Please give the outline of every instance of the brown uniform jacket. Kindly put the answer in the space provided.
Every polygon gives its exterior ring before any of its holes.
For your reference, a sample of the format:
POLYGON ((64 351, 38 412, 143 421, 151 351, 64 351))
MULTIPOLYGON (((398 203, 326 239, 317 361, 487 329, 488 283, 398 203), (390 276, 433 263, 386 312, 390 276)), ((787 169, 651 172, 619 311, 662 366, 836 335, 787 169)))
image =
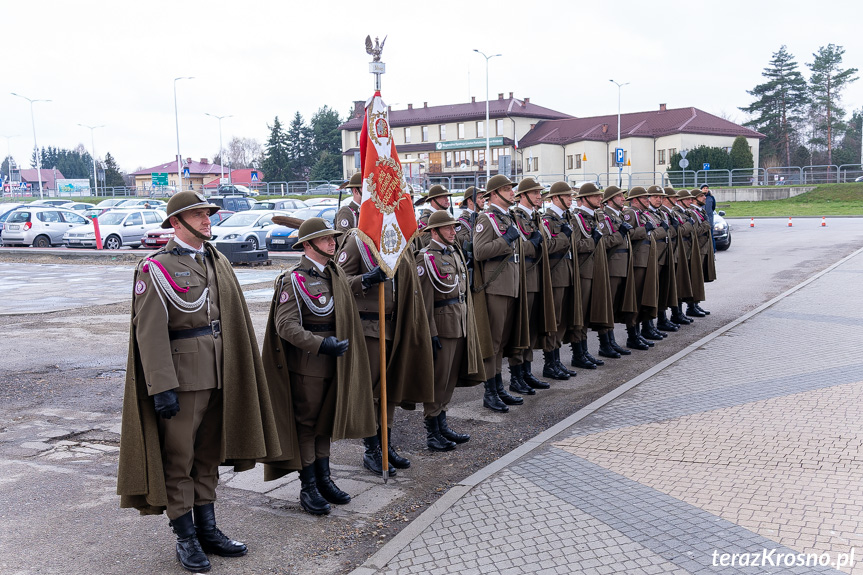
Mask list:
POLYGON ((582 278, 589 279, 593 279, 594 269, 594 252, 597 247, 596 243, 592 237, 592 232, 596 225, 593 211, 586 208, 576 207, 573 213, 574 232, 580 236, 577 242, 577 255, 579 262, 579 271, 582 278))
POLYGON ((621 210, 621 216, 623 220, 634 228, 629 234, 630 246, 630 254, 633 260, 633 267, 648 267, 650 247, 651 242, 648 237, 648 233, 645 227, 645 218, 641 211, 630 206, 621 210))
MULTIPOLYGON (((379 338, 379 298, 377 285, 367 291, 363 286, 361 280, 363 274, 373 269, 376 265, 373 255, 356 233, 348 233, 335 257, 337 263, 344 271, 347 276, 351 290, 355 298, 362 324, 365 337, 379 338)), ((385 302, 385 336, 387 340, 392 340, 394 336, 396 303, 395 294, 395 279, 388 279, 384 282, 385 302)))
POLYGON ((510 245, 502 236, 513 223, 512 215, 492 205, 478 216, 474 233, 474 256, 484 282, 489 282, 484 291, 490 294, 512 297, 519 297, 519 267, 518 258, 520 241, 518 239, 510 245))
POLYGON ((532 243, 527 241, 534 231, 538 231, 539 229, 533 214, 528 214, 522 206, 516 205, 509 211, 512 215, 514 223, 518 229, 522 239, 522 256, 525 260, 526 278, 527 292, 540 292, 541 253, 542 245, 537 250, 532 243))
POLYGON ((472 237, 472 218, 473 212, 469 210, 462 210, 457 219, 457 224, 455 228, 456 234, 456 242, 459 247, 463 246, 465 242, 470 242, 472 237))
POLYGON ((620 213, 611 208, 606 206, 595 211, 595 217, 599 231, 608 238, 604 242, 607 254, 609 275, 615 277, 627 277, 629 267, 629 240, 619 231, 622 220, 620 213))
POLYGON ((550 274, 552 287, 567 287, 573 285, 572 277, 573 259, 570 239, 562 231, 563 225, 569 225, 566 220, 551 208, 545 210, 542 219, 545 230, 544 239, 550 263, 550 274))
POLYGON ((340 208, 337 212, 334 221, 334 228, 346 234, 349 230, 357 227, 358 223, 360 207, 352 200, 349 204, 340 208))

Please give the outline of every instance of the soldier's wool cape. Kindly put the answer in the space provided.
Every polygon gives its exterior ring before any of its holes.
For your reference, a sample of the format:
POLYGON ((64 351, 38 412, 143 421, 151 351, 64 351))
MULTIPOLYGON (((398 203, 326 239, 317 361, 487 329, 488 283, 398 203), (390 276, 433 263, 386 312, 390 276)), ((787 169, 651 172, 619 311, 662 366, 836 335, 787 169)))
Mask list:
POLYGON ((404 178, 388 119, 388 110, 381 98, 381 92, 377 91, 367 103, 360 138, 360 153, 363 177, 362 186, 362 200, 358 225, 358 233, 369 246, 376 261, 389 277, 393 277, 404 254, 410 250, 411 241, 417 232, 417 225, 409 188, 404 178))
MULTIPOLYGON (((347 352, 336 359, 336 377, 325 398, 316 426, 316 433, 334 440, 373 436, 376 431, 369 360, 359 313, 349 287, 344 271, 331 260, 326 267, 331 276, 334 305, 336 339, 350 341, 347 352)), ((263 349, 263 363, 274 410, 278 417, 277 422, 280 443, 292 449, 283 448, 283 456, 264 459, 264 481, 277 479, 292 471, 301 470, 301 463, 293 407, 287 349, 291 344, 279 336, 275 323, 278 295, 283 291, 275 288, 270 308, 263 349)), ((282 285, 284 274, 275 280, 277 288, 282 285)))
MULTIPOLYGON (((205 242, 205 248, 212 259, 216 272, 223 338, 223 428, 221 440, 221 460, 224 465, 233 465, 236 471, 251 469, 259 458, 278 456, 281 452, 274 416, 253 326, 240 286, 227 259, 210 244, 205 242)), ((152 398, 148 395, 144 372, 138 352, 135 326, 131 324, 123 407, 117 491, 123 508, 134 507, 144 514, 161 514, 167 506, 167 501, 157 419, 152 398)))

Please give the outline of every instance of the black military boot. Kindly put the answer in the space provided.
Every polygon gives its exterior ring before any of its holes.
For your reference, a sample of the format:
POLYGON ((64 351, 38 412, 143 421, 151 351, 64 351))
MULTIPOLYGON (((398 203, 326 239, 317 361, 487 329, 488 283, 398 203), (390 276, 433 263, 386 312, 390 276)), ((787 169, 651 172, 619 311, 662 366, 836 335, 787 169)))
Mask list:
POLYGON ((301 482, 300 503, 302 508, 307 512, 314 515, 324 515, 329 513, 331 509, 326 500, 322 497, 317 488, 314 466, 310 465, 301 469, 299 473, 301 482))
MULTIPOLYGON (((392 433, 391 429, 388 429, 388 459, 391 466, 400 469, 405 469, 410 468, 411 464, 410 460, 398 454, 393 447, 392 438, 392 433)), ((379 432, 379 440, 380 438, 380 430, 379 432)))
POLYGON ((631 355, 631 351, 628 349, 619 345, 615 339, 614 331, 613 329, 606 333, 609 338, 611 346, 615 351, 621 355, 631 355))
POLYGON ((526 384, 522 377, 522 372, 523 364, 509 365, 510 375, 510 391, 524 395, 535 395, 536 393, 533 389, 526 384))
POLYGON ((673 323, 677 325, 689 325, 694 321, 685 316, 682 311, 682 304, 678 304, 677 306, 672 308, 672 312, 670 320, 673 323))
POLYGON ((592 356, 589 352, 588 343, 586 338, 580 342, 583 353, 585 359, 591 362, 597 366, 601 366, 604 365, 604 361, 598 359, 592 356))
POLYGON ((233 540, 224 535, 216 526, 214 510, 214 503, 193 507, 193 516, 197 537, 202 549, 205 553, 218 555, 224 557, 239 557, 245 555, 249 549, 243 543, 233 540))
POLYGON ((190 511, 177 519, 171 520, 169 524, 177 537, 176 550, 176 557, 187 571, 198 573, 210 571, 211 565, 208 559, 204 553, 198 540, 193 520, 193 513, 190 511))
MULTIPOLYGON (((376 475, 382 475, 382 458, 381 443, 378 435, 374 436, 363 438, 363 442, 365 447, 365 452, 363 458, 363 466, 376 475)), ((396 476, 396 469, 390 464, 388 467, 389 476, 396 476)))
POLYGON ((640 332, 642 337, 649 340, 658 341, 665 339, 663 335, 655 331, 649 320, 644 320, 641 324, 641 330, 640 332))
POLYGON ((656 326, 658 330, 665 332, 675 332, 679 330, 679 329, 675 323, 669 321, 666 313, 666 309, 659 312, 657 323, 656 326))
POLYGON ((706 310, 703 309, 698 303, 694 303, 693 305, 695 308, 696 309, 705 315, 710 315, 710 312, 706 310))
POLYGON ((329 462, 329 457, 315 459, 314 466, 317 488, 322 497, 330 503, 342 505, 349 503, 351 499, 350 495, 338 488, 332 480, 329 462))
POLYGON ((548 383, 537 378, 533 375, 531 362, 524 362, 522 365, 522 371, 521 373, 523 381, 531 388, 536 389, 548 389, 551 387, 548 383))
POLYGON ((455 449, 456 445, 455 443, 448 440, 441 436, 437 417, 424 418, 424 422, 427 433, 427 446, 429 450, 441 452, 455 449))
POLYGON ((572 355, 571 366, 578 367, 585 369, 596 369, 598 366, 586 358, 582 344, 584 342, 575 342, 571 344, 572 355))
POLYGON ((644 343, 639 337, 635 326, 626 326, 627 335, 626 346, 631 349, 648 350, 649 346, 644 343))
POLYGON ((697 304, 692 303, 688 303, 685 315, 689 317, 698 317, 696 318, 706 317, 704 313, 698 309, 697 304))
POLYGON ((559 380, 568 380, 570 376, 566 373, 562 372, 557 365, 556 359, 553 352, 549 351, 544 351, 543 354, 544 358, 543 377, 559 380))
POLYGON ((496 374, 495 379, 496 390, 498 396, 503 403, 507 405, 521 405, 524 401, 522 397, 516 396, 512 396, 505 391, 501 374, 496 374))
POLYGON ((635 331, 636 335, 641 342, 649 347, 654 347, 654 343, 643 336, 640 324, 636 323, 634 327, 635 327, 635 331))
POLYGON ((467 443, 470 439, 470 434, 461 434, 454 431, 448 427, 447 420, 446 411, 442 411, 437 417, 438 421, 438 426, 440 433, 444 438, 457 444, 467 443))
POLYGON ((656 320, 652 319, 648 321, 648 323, 650 329, 654 334, 659 336, 664 339, 668 337, 668 334, 661 331, 657 329, 656 324, 656 320))
POLYGON ((571 377, 575 377, 578 373, 567 368, 562 362, 560 358, 560 349, 558 348, 553 351, 554 356, 556 364, 559 370, 564 373, 571 377))
POLYGON ((509 411, 509 408, 502 401, 498 395, 495 378, 492 378, 484 382, 485 391, 483 397, 483 406, 494 411, 505 413, 509 411))
POLYGON ((621 357, 621 354, 612 346, 609 334, 612 332, 600 332, 598 335, 600 342, 599 355, 604 357, 617 359, 621 357))

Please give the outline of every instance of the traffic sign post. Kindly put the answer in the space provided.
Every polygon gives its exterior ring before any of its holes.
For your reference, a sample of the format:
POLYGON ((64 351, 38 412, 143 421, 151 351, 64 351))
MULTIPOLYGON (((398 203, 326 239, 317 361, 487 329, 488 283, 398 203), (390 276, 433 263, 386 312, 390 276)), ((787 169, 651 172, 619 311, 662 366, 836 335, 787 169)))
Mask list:
POLYGON ((250 176, 251 182, 258 182, 259 180, 258 176, 258 172, 253 170, 250 176))
POLYGON ((616 148, 615 151, 615 163, 616 163, 620 166, 622 166, 624 162, 624 150, 621 148, 616 148))
POLYGON ((710 164, 708 163, 703 163, 703 170, 708 171, 710 170, 710 164))

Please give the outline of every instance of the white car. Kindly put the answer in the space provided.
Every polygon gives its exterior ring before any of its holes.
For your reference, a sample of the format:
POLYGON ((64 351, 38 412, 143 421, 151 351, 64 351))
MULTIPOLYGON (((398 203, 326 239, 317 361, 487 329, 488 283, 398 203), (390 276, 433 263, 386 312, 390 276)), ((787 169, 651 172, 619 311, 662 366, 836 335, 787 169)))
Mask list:
POLYGON ((251 210, 235 213, 230 217, 211 228, 212 240, 217 244, 227 242, 250 242, 254 251, 265 245, 267 232, 275 225, 272 220, 272 216, 288 216, 288 212, 280 211, 264 211, 251 210))
POLYGON ((0 238, 3 245, 23 245, 43 248, 61 244, 64 233, 73 228, 79 226, 87 221, 84 216, 71 210, 47 206, 38 206, 30 205, 18 208, 8 213, 0 238))
MULTIPOLYGON (((105 249, 118 249, 125 245, 135 248, 140 247, 142 238, 148 230, 162 223, 168 215, 164 211, 151 209, 130 209, 116 208, 104 213, 98 217, 101 239, 105 249)), ((96 247, 95 229, 93 223, 71 229, 63 235, 63 243, 69 248, 86 247, 96 247)))

